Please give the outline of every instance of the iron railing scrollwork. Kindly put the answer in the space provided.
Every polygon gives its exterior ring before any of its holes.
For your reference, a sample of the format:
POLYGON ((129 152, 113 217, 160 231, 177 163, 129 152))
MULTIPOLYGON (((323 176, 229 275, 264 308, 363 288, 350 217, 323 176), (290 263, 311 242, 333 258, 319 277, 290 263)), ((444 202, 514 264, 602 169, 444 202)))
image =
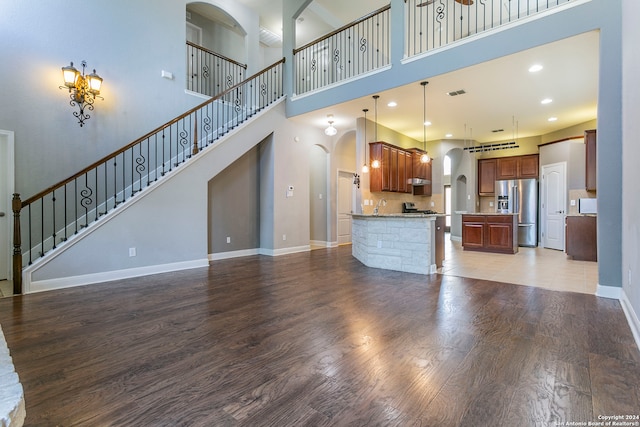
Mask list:
POLYGON ((412 57, 445 46, 469 36, 484 32, 544 11, 569 2, 571 0, 405 0, 405 56, 412 57))
POLYGON ((308 92, 387 66, 390 62, 390 10, 392 6, 388 5, 369 14, 350 24, 338 29, 323 37, 294 50, 295 86, 295 93, 299 95, 308 92))
POLYGON ((283 73, 283 59, 242 82, 235 84, 214 97, 98 161, 72 176, 23 201, 18 193, 13 195, 12 206, 14 217, 13 272, 14 293, 22 294, 22 269, 25 264, 29 265, 105 215, 184 163, 227 133, 284 96, 283 73))
POLYGON ((202 94, 209 96, 214 96, 230 88, 244 80, 247 65, 233 60, 190 42, 186 42, 187 70, 187 89, 202 94))

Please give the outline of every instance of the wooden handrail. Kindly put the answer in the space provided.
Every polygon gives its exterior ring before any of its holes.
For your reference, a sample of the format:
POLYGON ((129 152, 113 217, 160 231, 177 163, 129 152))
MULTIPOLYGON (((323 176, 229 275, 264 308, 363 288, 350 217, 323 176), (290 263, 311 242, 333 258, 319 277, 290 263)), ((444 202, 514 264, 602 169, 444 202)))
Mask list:
POLYGON ((308 43, 301 47, 293 49, 293 54, 295 55, 299 52, 305 49, 321 42, 341 32, 362 22, 370 18, 391 8, 391 4, 389 4, 360 18, 355 21, 345 25, 315 40, 308 43))
POLYGON ((234 90, 243 85, 247 82, 285 62, 285 57, 279 61, 254 74, 243 81, 233 86, 210 99, 200 104, 170 121, 139 138, 129 144, 97 161, 70 177, 46 189, 27 199, 22 202, 22 208, 23 208, 40 199, 47 194, 52 192, 85 174, 111 159, 135 146, 145 140, 176 123, 207 105, 223 97, 234 90))
POLYGON ((207 53, 220 58, 231 63, 232 63, 245 69, 247 69, 247 65, 234 60, 212 51, 204 47, 198 45, 194 43, 187 41, 186 44, 193 47, 203 51, 207 53))

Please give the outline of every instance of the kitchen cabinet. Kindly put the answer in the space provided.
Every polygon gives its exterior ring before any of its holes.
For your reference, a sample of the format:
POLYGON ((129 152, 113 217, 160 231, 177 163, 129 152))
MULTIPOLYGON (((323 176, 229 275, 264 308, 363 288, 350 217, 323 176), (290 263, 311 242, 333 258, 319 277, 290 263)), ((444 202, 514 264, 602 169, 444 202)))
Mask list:
POLYGON ((586 157, 585 180, 585 189, 588 191, 596 191, 597 183, 597 177, 596 168, 597 164, 596 157, 596 130, 587 130, 585 133, 585 153, 586 157))
POLYGON ((497 158, 497 170, 496 179, 500 180, 509 179, 532 178, 538 178, 539 162, 539 154, 531 154, 533 155, 516 156, 501 158, 497 158))
POLYGON ((495 185, 497 169, 497 159, 480 159, 478 162, 478 192, 480 196, 495 196, 495 185))
POLYGON ((572 259, 586 261, 597 261, 597 216, 567 216, 565 219, 566 254, 572 259))
POLYGON ((412 192, 411 185, 407 185, 407 180, 412 177, 412 171, 411 162, 406 160, 411 158, 411 153, 400 148, 384 142, 375 142, 370 144, 370 157, 371 161, 378 160, 381 166, 377 168, 370 167, 370 192, 381 192, 385 191, 396 192, 412 192))
POLYGON ((465 250, 471 250, 488 252, 505 253, 513 254, 518 252, 517 227, 517 215, 505 214, 464 214, 462 217, 462 245, 465 250))
POLYGON ((432 159, 426 163, 422 163, 420 160, 421 156, 425 153, 423 150, 413 149, 412 152, 413 176, 412 177, 424 179, 429 183, 419 186, 413 186, 413 194, 421 196, 432 196, 432 159))

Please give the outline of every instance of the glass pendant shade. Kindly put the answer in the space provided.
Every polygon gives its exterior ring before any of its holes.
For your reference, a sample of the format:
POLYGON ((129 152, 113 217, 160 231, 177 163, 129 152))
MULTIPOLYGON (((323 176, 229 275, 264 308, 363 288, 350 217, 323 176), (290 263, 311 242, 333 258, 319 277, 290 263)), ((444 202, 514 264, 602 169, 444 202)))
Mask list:
POLYGON ((365 163, 362 168, 362 173, 365 174, 369 172, 369 168, 366 163, 365 163))
POLYGON ((421 163, 428 163, 430 160, 429 154, 425 153, 421 155, 420 160, 421 163))
POLYGON ((89 91, 95 95, 99 95, 101 87, 103 79, 99 76, 96 73, 94 69, 93 73, 88 76, 89 90, 89 91))

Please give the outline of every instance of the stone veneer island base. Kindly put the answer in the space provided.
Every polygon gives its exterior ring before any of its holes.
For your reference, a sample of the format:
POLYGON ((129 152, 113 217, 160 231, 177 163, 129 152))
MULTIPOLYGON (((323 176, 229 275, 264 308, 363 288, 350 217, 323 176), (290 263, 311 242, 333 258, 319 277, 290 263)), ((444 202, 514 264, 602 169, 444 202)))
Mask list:
POLYGON ((372 215, 352 214, 352 255, 366 266, 371 267, 420 274, 431 274, 436 273, 435 248, 435 223, 436 215, 414 214, 398 214, 372 215))

